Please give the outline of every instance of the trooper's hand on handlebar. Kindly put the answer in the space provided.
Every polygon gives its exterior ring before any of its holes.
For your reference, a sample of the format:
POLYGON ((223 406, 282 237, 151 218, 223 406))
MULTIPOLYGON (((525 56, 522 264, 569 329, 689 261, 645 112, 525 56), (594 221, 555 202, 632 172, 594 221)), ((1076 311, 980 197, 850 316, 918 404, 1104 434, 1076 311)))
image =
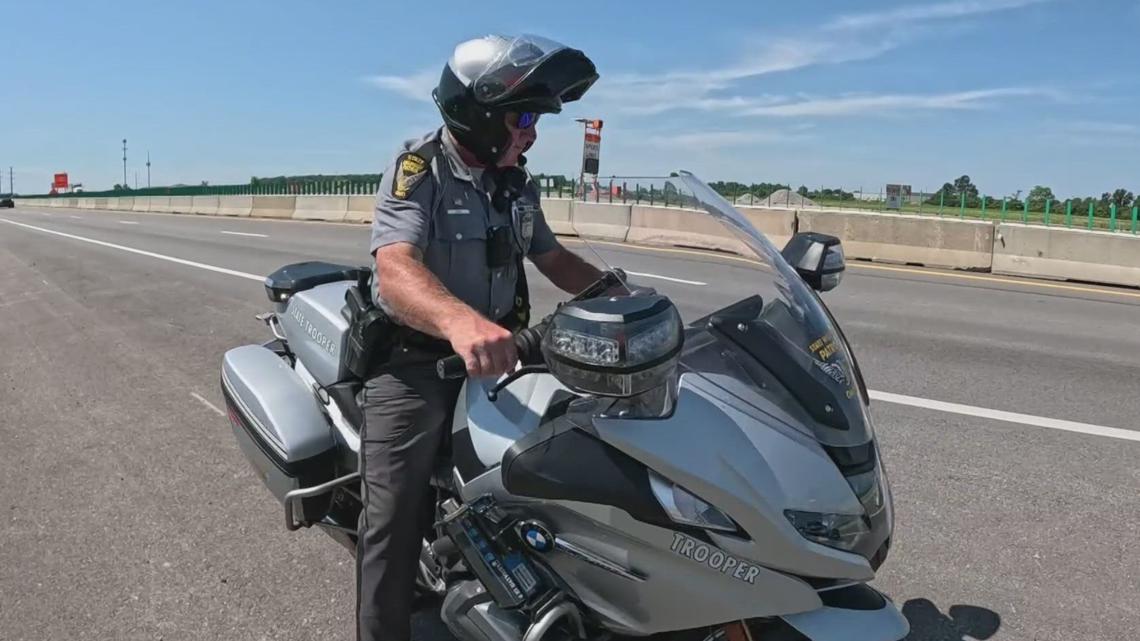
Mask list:
POLYGON ((474 377, 491 377, 498 376, 513 370, 518 360, 517 348, 511 332, 476 313, 472 313, 468 316, 457 320, 448 335, 448 339, 457 355, 461 357, 466 364, 468 375, 474 377))

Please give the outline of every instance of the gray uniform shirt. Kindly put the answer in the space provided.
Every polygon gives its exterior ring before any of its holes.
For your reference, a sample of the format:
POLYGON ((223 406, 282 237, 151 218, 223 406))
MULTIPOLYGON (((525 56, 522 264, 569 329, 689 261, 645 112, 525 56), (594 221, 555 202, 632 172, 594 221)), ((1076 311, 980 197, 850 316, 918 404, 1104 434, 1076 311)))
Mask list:
MULTIPOLYGON (((557 242, 542 213, 538 188, 532 179, 510 212, 495 211, 491 203, 492 184, 485 184, 483 172, 476 170, 477 180, 440 128, 417 140, 407 141, 395 160, 385 170, 379 186, 371 237, 370 252, 391 244, 404 242, 413 244, 423 252, 425 265, 454 296, 492 320, 500 320, 513 310, 517 275, 517 260, 494 270, 488 265, 486 247, 488 229, 502 225, 512 226, 516 252, 531 257, 556 249, 557 242), (419 166, 423 167, 423 173, 408 172, 419 166), (408 152, 420 157, 407 159, 408 152)), ((392 310, 379 294, 378 277, 373 260, 374 283, 373 294, 375 303, 391 315, 392 310)))

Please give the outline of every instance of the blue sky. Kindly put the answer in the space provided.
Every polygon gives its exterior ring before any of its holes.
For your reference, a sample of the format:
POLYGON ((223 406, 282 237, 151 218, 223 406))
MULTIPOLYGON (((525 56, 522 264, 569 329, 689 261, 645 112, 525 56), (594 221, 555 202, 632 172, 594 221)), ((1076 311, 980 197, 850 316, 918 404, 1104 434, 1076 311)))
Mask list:
POLYGON ((581 132, 573 117, 603 117, 602 173, 653 176, 683 167, 708 180, 771 181, 877 190, 890 181, 932 190, 966 172, 984 192, 998 196, 1046 183, 1062 198, 1125 187, 1140 192, 1140 0, 908 0, 682 3, 580 0, 573 3, 343 2, 75 2, 6 2, 0 10, 6 54, 0 62, 0 166, 14 165, 17 191, 44 192, 54 171, 67 171, 90 189, 109 187, 122 179, 121 138, 128 138, 128 182, 145 184, 145 153, 151 150, 154 184, 243 182, 253 175, 381 171, 400 142, 440 123, 428 93, 456 41, 491 32, 541 34, 583 49, 595 60, 603 77, 583 101, 540 123, 540 144, 530 155, 533 171, 574 174, 580 158, 581 132))

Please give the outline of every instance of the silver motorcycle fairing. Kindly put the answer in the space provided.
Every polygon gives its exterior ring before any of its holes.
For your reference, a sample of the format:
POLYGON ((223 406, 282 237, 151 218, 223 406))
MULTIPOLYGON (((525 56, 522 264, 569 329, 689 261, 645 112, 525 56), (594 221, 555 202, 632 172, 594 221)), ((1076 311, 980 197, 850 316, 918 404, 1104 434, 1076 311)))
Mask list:
POLYGON ((496 383, 497 379, 467 379, 460 394, 453 420, 453 432, 457 433, 470 427, 471 443, 482 466, 488 468, 498 465, 506 452, 514 442, 537 428, 553 397, 559 390, 570 391, 551 374, 533 374, 516 380, 499 392, 497 400, 493 402, 487 399, 487 393, 496 383))
POLYGON ((617 507, 568 501, 534 500, 512 495, 503 488, 499 464, 511 443, 537 427, 555 390, 562 388, 551 376, 539 374, 516 381, 494 404, 484 394, 491 381, 469 381, 457 411, 456 432, 466 429, 486 471, 474 479, 457 478, 465 502, 489 493, 521 517, 542 521, 564 545, 544 557, 575 594, 615 632, 639 635, 718 624, 724 621, 811 611, 823 605, 813 587, 795 574, 860 581, 874 577, 865 558, 811 543, 794 530, 782 513, 789 508, 854 513, 861 509, 845 480, 815 440, 799 432, 769 428, 753 407, 764 407, 764 399, 751 397, 741 410, 738 396, 752 393, 747 387, 694 375, 682 375, 676 412, 668 418, 649 420, 593 419, 597 436, 725 511, 749 533, 751 541, 709 532, 710 545, 699 541, 687 545, 715 559, 720 555, 733 558, 732 565, 745 564, 755 572, 725 572, 694 553, 684 555, 686 541, 673 530, 638 521, 617 507))

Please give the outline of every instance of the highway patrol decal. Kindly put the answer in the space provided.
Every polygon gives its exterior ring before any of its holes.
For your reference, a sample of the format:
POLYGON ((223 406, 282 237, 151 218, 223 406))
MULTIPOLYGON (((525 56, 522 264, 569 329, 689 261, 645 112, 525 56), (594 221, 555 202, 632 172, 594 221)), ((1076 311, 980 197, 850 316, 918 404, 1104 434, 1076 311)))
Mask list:
POLYGON ((416 153, 408 152, 400 156, 396 164, 396 173, 392 185, 392 195, 399 199, 406 199, 427 174, 427 161, 416 153))
POLYGON ((733 578, 753 585, 761 570, 758 566, 728 554, 715 547, 704 543, 675 531, 671 551, 733 578))
POLYGON ((845 395, 849 399, 854 397, 855 391, 844 367, 845 361, 837 357, 839 347, 829 333, 812 342, 809 346, 809 350, 815 358, 814 363, 823 373, 845 390, 845 395))

